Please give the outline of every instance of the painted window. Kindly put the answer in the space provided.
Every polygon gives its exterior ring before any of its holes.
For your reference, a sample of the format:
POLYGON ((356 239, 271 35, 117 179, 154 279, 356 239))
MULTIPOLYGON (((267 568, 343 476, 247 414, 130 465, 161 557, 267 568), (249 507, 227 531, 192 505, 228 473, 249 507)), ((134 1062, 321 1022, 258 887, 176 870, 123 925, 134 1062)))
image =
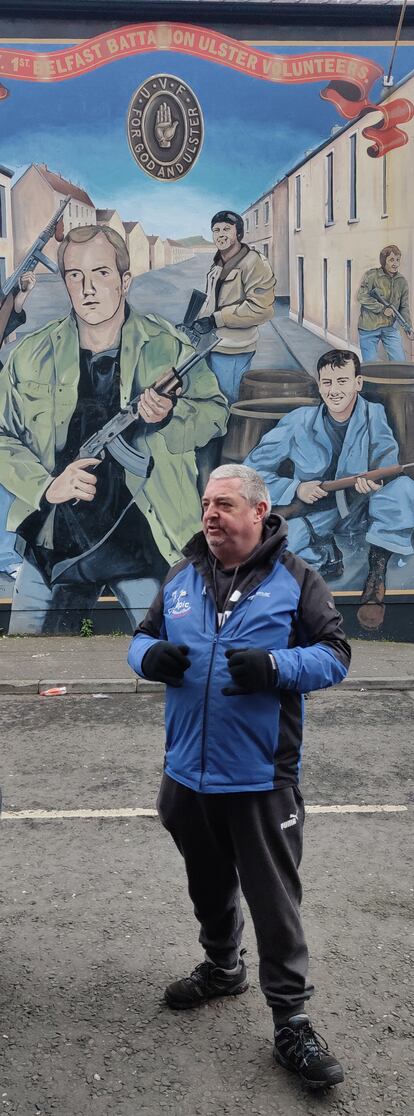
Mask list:
POLYGON ((301 176, 297 175, 295 178, 295 227, 298 231, 301 227, 301 176))
POLYGON ((352 294, 352 263, 351 259, 347 259, 346 264, 346 337, 349 341, 351 330, 351 316, 352 294))
POLYGON ((0 187, 0 238, 5 238, 7 234, 6 219, 6 193, 5 188, 2 184, 0 187))
POLYGON ((258 208, 254 210, 255 216, 255 226, 258 227, 259 221, 259 210, 258 208))
POLYGON ((269 223, 269 219, 270 209, 269 201, 265 201, 264 212, 264 223, 267 225, 269 223))
POLYGON ((328 329, 328 259, 324 257, 323 262, 323 325, 325 333, 328 329))
POLYGON ((334 221, 334 153, 330 152, 326 157, 326 185, 327 189, 326 198, 326 224, 332 224, 334 221))
POLYGON ((387 155, 384 155, 382 159, 382 217, 388 216, 388 168, 387 155))
POLYGON ((357 135, 355 133, 350 136, 350 188, 349 211, 349 220, 356 220, 358 215, 357 212, 357 135))

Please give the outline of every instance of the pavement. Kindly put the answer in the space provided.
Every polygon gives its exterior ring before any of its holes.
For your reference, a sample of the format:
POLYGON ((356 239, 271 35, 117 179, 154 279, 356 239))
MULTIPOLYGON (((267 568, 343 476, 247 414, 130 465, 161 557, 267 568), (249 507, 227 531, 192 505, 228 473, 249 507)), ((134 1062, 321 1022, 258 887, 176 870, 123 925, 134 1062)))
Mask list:
MULTIPOLYGON (((65 687, 67 692, 93 694, 108 693, 149 692, 161 688, 160 684, 137 679, 126 662, 130 636, 99 635, 87 637, 28 636, 18 637, 3 636, 0 640, 0 695, 22 693, 39 693, 48 688, 65 687)), ((349 674, 342 687, 357 690, 403 690, 414 691, 414 643, 356 640, 350 640, 352 648, 352 661, 349 674)))

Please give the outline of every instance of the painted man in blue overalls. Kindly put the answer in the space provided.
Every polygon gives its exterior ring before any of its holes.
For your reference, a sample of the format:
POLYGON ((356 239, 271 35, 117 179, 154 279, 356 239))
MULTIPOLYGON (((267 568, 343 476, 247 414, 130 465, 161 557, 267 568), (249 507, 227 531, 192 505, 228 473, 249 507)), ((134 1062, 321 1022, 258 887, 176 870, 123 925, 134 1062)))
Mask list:
POLYGON ((357 614, 360 625, 367 629, 378 629, 384 618, 385 581, 387 564, 393 552, 405 557, 413 554, 414 502, 414 481, 407 476, 399 476, 383 485, 360 476, 369 470, 399 463, 399 448, 388 423, 384 407, 380 404, 368 402, 360 394, 363 383, 358 355, 350 351, 332 350, 320 356, 317 366, 321 404, 317 407, 299 407, 282 418, 274 429, 267 433, 244 462, 259 471, 269 488, 273 506, 288 505, 297 497, 309 506, 309 515, 303 514, 289 521, 289 544, 292 550, 318 569, 324 577, 341 576, 343 572, 342 555, 333 538, 336 532, 363 532, 369 547, 369 570, 357 614), (357 477, 354 489, 326 494, 320 482, 351 475, 357 477), (290 477, 278 475, 279 465, 288 459, 292 467, 290 477), (327 546, 323 544, 332 544, 334 552, 330 570, 326 565, 327 546))

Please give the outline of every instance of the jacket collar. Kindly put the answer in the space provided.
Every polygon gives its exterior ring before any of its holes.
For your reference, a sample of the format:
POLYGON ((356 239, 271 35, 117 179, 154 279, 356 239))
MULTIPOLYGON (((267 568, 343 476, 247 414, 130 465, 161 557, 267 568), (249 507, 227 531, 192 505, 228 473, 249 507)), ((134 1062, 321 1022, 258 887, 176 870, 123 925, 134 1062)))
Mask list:
MULTIPOLYGON (((128 307, 129 312, 123 324, 121 332, 120 377, 121 397, 121 407, 129 402, 137 366, 144 345, 160 332, 161 326, 153 315, 143 316, 128 307)), ((79 338, 75 315, 73 309, 68 316, 54 325, 49 333, 54 353, 55 368, 59 369, 59 384, 76 394, 80 375, 79 338)))
MULTIPOLYGON (((264 526, 262 540, 249 557, 239 567, 241 582, 248 581, 249 588, 263 580, 287 546, 288 527, 285 520, 277 514, 271 513, 264 526)), ((194 566, 210 587, 212 583, 212 567, 214 563, 214 557, 209 549, 204 534, 200 531, 192 537, 183 549, 183 554, 194 566)))
POLYGON ((243 260, 250 250, 249 246, 245 244, 242 244, 238 253, 225 262, 223 259, 220 252, 217 252, 214 258, 213 263, 216 265, 222 264, 222 269, 220 275, 221 281, 225 279, 230 272, 243 260))

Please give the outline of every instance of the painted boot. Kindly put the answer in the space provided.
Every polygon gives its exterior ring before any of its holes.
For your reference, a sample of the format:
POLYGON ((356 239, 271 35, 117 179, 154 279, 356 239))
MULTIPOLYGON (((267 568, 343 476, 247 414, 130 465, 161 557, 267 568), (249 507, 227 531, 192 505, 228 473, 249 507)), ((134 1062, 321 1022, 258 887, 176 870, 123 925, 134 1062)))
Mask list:
POLYGON ((389 551, 371 544, 368 557, 369 565, 368 576, 362 593, 360 606, 357 612, 357 618, 361 627, 367 630, 377 630, 383 623, 385 612, 385 581, 387 564, 391 555, 389 551))

